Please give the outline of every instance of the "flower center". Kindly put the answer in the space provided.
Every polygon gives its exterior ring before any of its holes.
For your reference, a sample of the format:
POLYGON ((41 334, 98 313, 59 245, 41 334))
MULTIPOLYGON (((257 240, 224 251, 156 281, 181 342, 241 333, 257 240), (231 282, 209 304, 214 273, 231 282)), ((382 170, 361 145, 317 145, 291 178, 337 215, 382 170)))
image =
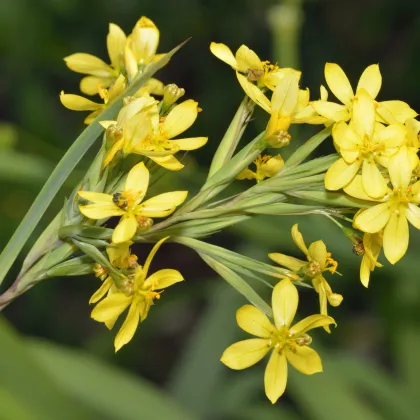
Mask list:
POLYGON ((121 209, 125 211, 129 210, 128 209, 133 207, 135 201, 135 197, 131 193, 127 192, 117 192, 113 194, 112 201, 121 209))

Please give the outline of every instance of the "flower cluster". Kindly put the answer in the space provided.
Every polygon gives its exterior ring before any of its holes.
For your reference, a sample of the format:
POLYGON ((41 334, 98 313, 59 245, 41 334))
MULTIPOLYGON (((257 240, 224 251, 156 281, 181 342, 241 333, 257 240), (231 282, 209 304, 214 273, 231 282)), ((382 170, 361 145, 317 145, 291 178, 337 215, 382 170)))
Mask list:
MULTIPOLYGON (((360 276, 363 286, 368 286, 371 272, 382 265, 378 262, 382 249, 387 260, 394 265, 406 253, 409 242, 409 223, 420 230, 420 168, 418 155, 420 124, 415 118, 418 114, 402 101, 376 101, 383 81, 377 64, 366 67, 354 92, 344 72, 337 64, 327 63, 325 69, 326 84, 341 103, 329 102, 327 89, 321 85, 319 100, 311 100, 309 90, 300 87, 301 72, 261 60, 255 52, 243 45, 234 54, 225 44, 211 43, 210 50, 218 58, 233 68, 245 96, 212 158, 210 169, 199 191, 194 196, 186 190, 167 191, 167 183, 158 185, 162 175, 182 170, 185 163, 178 152, 198 149, 207 143, 207 137, 184 137, 183 133, 194 124, 201 109, 193 98, 179 102, 186 92, 174 83, 165 84, 152 77, 178 49, 158 55, 159 31, 150 19, 142 16, 128 36, 115 24, 110 24, 107 42, 110 65, 90 54, 78 53, 66 57, 65 62, 71 70, 85 75, 79 86, 84 95, 99 95, 104 102, 98 103, 79 95, 61 93, 60 100, 68 109, 91 112, 84 122, 91 124, 76 141, 92 144, 102 129, 102 146, 83 179, 30 251, 15 282, 0 298, 1 308, 43 279, 94 273, 100 283, 89 303, 95 305, 90 316, 111 330, 120 321, 114 343, 116 352, 132 339, 139 324, 146 319, 151 307, 167 288, 185 279, 176 269, 162 269, 150 274, 151 261, 165 241, 184 245, 196 251, 203 260, 251 303, 237 310, 237 323, 243 330, 257 337, 235 343, 224 352, 221 361, 231 369, 244 369, 258 362, 271 351, 264 378, 266 395, 274 404, 286 388, 288 363, 307 376, 322 371, 321 357, 310 347, 312 339, 307 332, 320 326, 329 333, 334 320, 328 314, 328 306, 337 307, 344 301, 342 295, 333 291, 328 281, 328 275, 338 274, 338 264, 321 239, 307 246, 296 224, 291 229, 293 241, 304 255, 303 259, 277 252, 267 255, 275 264, 266 263, 200 240, 238 223, 246 222, 260 215, 316 215, 332 220, 350 240, 355 254, 361 257, 360 276), (297 310, 300 286, 314 290, 319 300, 319 312, 292 325, 297 310), (241 141, 256 104, 268 114, 268 122, 264 131, 240 148, 241 141), (291 124, 321 125, 319 133, 300 145, 290 135, 291 124), (336 153, 312 159, 310 155, 331 133, 336 153), (142 266, 131 249, 135 242, 155 244, 142 266), (272 290, 271 307, 252 285, 255 280, 272 290), (290 144, 297 146, 288 159, 272 151, 290 144), (236 180, 255 180, 251 186, 236 180), (127 310, 125 321, 120 319, 127 310)), ((75 150, 64 157, 50 184, 57 186, 73 162, 75 150)))

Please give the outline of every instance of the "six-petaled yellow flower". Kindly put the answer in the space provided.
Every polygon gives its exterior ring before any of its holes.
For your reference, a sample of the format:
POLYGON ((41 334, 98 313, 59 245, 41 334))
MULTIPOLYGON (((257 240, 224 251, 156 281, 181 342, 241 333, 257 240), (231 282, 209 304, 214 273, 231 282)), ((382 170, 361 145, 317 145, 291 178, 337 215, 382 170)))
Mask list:
POLYGON ((307 317, 292 326, 299 300, 297 289, 289 279, 284 279, 275 286, 272 295, 272 304, 274 325, 262 311, 251 305, 245 305, 237 311, 236 317, 239 327, 258 338, 240 341, 227 348, 221 357, 221 361, 228 367, 238 370, 247 368, 257 363, 272 349, 271 355, 265 371, 264 383, 266 395, 273 404, 282 396, 286 387, 288 372, 288 362, 301 373, 309 375, 322 371, 322 364, 318 353, 309 346, 312 340, 307 331, 319 327, 324 327, 335 323, 334 319, 328 316, 318 314, 307 317))
MULTIPOLYGON (((340 305, 343 299, 342 295, 333 292, 329 284, 322 274, 324 272, 328 272, 335 273, 338 263, 332 259, 331 255, 327 250, 323 241, 319 240, 310 244, 309 249, 306 245, 302 235, 298 229, 298 225, 294 224, 291 230, 293 241, 305 255, 308 261, 306 261, 280 253, 270 253, 268 257, 278 264, 283 266, 301 275, 303 279, 307 278, 311 280, 315 290, 319 295, 320 310, 321 314, 327 315, 327 303, 335 307, 340 305)), ((329 326, 323 327, 329 332, 329 326)))
POLYGON ((375 121, 375 106, 372 98, 364 89, 360 87, 353 108, 353 117, 349 126, 343 121, 336 123, 333 129, 333 137, 342 157, 335 162, 328 170, 325 176, 325 187, 330 190, 338 190, 349 184, 356 175, 360 168, 362 168, 362 183, 366 194, 373 198, 379 198, 384 196, 387 190, 386 181, 378 165, 387 168, 391 156, 397 152, 400 147, 406 140, 406 128, 401 124, 394 124, 386 127, 375 121))
POLYGON ((252 82, 256 82, 259 87, 266 87, 273 91, 281 79, 287 74, 296 74, 299 79, 301 73, 291 68, 280 68, 276 65, 271 64, 267 61, 261 61, 257 54, 246 46, 245 45, 241 45, 234 56, 232 52, 225 44, 212 42, 210 46, 211 52, 218 58, 229 65, 238 72, 244 74, 248 81, 252 82))
MULTIPOLYGON (((409 239, 409 231, 408 220, 415 228, 420 229, 420 211, 419 207, 420 201, 420 181, 412 182, 412 170, 417 166, 418 158, 415 152, 404 145, 397 154, 391 157, 388 168, 392 189, 388 188, 386 195, 381 199, 375 200, 381 203, 360 211, 355 215, 353 223, 356 228, 364 232, 374 234, 383 231, 383 243, 384 253, 389 262, 394 264, 403 257, 408 247, 409 239)), ((344 189, 346 193, 356 198, 367 200, 374 200, 365 193, 360 174, 344 189)))
POLYGON ((164 238, 156 243, 146 260, 144 266, 138 265, 132 274, 127 277, 126 281, 119 289, 108 295, 96 305, 92 312, 91 317, 96 321, 106 323, 108 328, 112 328, 120 315, 128 308, 129 308, 126 318, 115 338, 115 351, 117 351, 131 340, 134 335, 139 323, 145 320, 151 307, 156 299, 160 299, 160 296, 163 291, 174 284, 184 280, 182 276, 177 270, 171 269, 162 269, 148 276, 150 265, 158 249, 167 238, 164 238))
POLYGON ((97 220, 107 218, 114 216, 121 216, 119 223, 113 232, 112 239, 113 243, 122 243, 130 240, 136 233, 138 225, 137 217, 144 217, 158 218, 165 217, 174 212, 177 206, 184 202, 187 196, 187 191, 176 191, 161 194, 142 202, 147 192, 149 181, 149 172, 142 161, 131 169, 127 177, 124 190, 110 194, 85 191, 80 191, 78 195, 82 198, 93 202, 93 204, 83 205, 79 206, 80 212, 88 218, 97 220))

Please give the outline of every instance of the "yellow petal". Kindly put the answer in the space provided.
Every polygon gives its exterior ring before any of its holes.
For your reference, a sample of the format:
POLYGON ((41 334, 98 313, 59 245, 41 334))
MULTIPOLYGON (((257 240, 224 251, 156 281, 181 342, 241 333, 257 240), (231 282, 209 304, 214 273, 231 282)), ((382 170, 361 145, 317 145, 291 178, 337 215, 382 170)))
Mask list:
POLYGON ((405 141, 406 136, 407 132, 406 128, 401 124, 395 124, 391 125, 381 130, 377 135, 375 131, 374 140, 378 143, 384 143, 386 148, 398 147, 402 145, 405 141))
POLYGON ((119 208, 114 204, 103 204, 94 204, 83 206, 79 206, 80 212, 85 216, 91 219, 97 220, 114 216, 120 216, 125 212, 119 208))
POLYGON ((158 195, 148 200, 141 204, 134 210, 135 214, 144 216, 149 217, 165 217, 160 214, 171 214, 166 212, 173 212, 177 206, 184 202, 187 196, 188 191, 175 191, 158 195))
POLYGON ((153 22, 149 19, 143 16, 139 20, 136 24, 133 30, 132 35, 131 41, 132 49, 138 63, 141 64, 148 63, 156 53, 159 42, 159 31, 153 22))
POLYGON ((213 54, 218 58, 232 67, 236 70, 237 70, 237 63, 235 58, 232 52, 229 47, 222 43, 218 43, 212 42, 210 45, 210 49, 213 54))
POLYGON ((287 382, 287 375, 288 373, 286 356, 285 356, 284 352, 279 352, 275 349, 272 353, 266 368, 265 373, 264 380, 265 388, 265 392, 268 398, 272 404, 276 403, 278 399, 282 396, 285 390, 287 382))
POLYGON ((128 241, 120 244, 112 244, 106 248, 107 255, 112 265, 121 268, 127 268, 121 265, 125 263, 125 259, 130 255, 130 247, 133 243, 132 241, 128 241))
POLYGON ((113 203, 113 200, 112 195, 103 193, 92 192, 88 191, 80 191, 79 190, 78 195, 84 199, 87 200, 91 201, 97 204, 109 204, 113 203))
POLYGON ((252 83, 248 81, 246 77, 241 74, 237 72, 237 77, 240 84, 247 95, 252 100, 264 110, 268 113, 271 113, 271 103, 269 99, 265 96, 259 88, 252 83))
POLYGON ((147 278, 144 283, 144 287, 150 287, 154 290, 159 290, 167 288, 176 283, 183 281, 184 279, 180 272, 176 270, 172 269, 163 269, 156 272, 147 278))
POLYGON ((122 326, 116 336, 114 341, 115 351, 116 352, 124 345, 128 343, 133 337, 138 326, 140 319, 140 308, 138 304, 133 303, 130 307, 129 311, 125 320, 122 326))
POLYGON ((279 329, 283 326, 289 327, 294 318, 298 305, 299 299, 297 289, 289 279, 282 279, 274 288, 272 298, 272 306, 274 319, 276 328, 279 329))
POLYGON ((97 110, 103 108, 103 105, 94 102, 88 99, 78 95, 70 94, 64 94, 62 91, 60 94, 60 100, 63 105, 67 108, 71 110, 80 111, 90 111, 97 110))
POLYGON ((321 101, 327 101, 328 99, 328 92, 326 88, 322 85, 320 85, 320 97, 321 101))
POLYGON ((151 160, 152 160, 161 166, 167 169, 172 171, 176 171, 180 170, 185 166, 179 162, 174 156, 170 156, 158 157, 149 156, 151 160))
POLYGON ((382 77, 379 68, 378 64, 374 64, 367 67, 362 74, 359 80, 356 91, 357 93, 361 88, 366 90, 368 92, 372 99, 375 99, 379 92, 381 87, 382 81, 382 77))
POLYGON ((407 188, 410 182, 412 173, 412 168, 410 162, 411 160, 410 155, 412 152, 406 146, 402 146, 399 151, 390 158, 389 162, 388 169, 392 184, 394 188, 407 188))
POLYGON ((277 111, 279 116, 291 116, 293 113, 297 105, 299 96, 299 90, 298 79, 296 75, 290 74, 281 79, 275 90, 274 90, 271 102, 272 104, 272 111, 277 111))
POLYGON ((308 256, 308 250, 305 243, 302 235, 298 229, 298 224, 294 224, 292 227, 291 232, 292 237, 294 242, 305 255, 308 256))
POLYGON ((180 149, 178 150, 195 150, 203 146, 207 143, 208 139, 207 137, 196 137, 194 138, 188 138, 182 139, 170 140, 171 143, 175 145, 180 149))
POLYGON ((109 78, 103 78, 95 76, 87 76, 83 78, 82 78, 80 82, 80 90, 84 93, 88 95, 93 95, 98 94, 100 88, 106 88, 110 86, 112 82, 113 79, 109 78))
POLYGON ((374 131, 375 125, 375 105, 373 100, 369 94, 365 89, 359 89, 355 98, 353 108, 353 117, 352 122, 354 125, 355 130, 362 139, 365 135, 372 136, 374 131))
POLYGON ((236 311, 236 319, 238 324, 240 328, 249 333, 260 338, 270 338, 270 335, 276 331, 275 327, 272 324, 267 317, 262 311, 255 307, 251 305, 245 305, 236 311))
POLYGON ((308 250, 309 255, 310 259, 319 263, 322 270, 325 266, 327 257, 327 250, 325 244, 322 240, 318 240, 318 241, 311 243, 308 250))
POLYGON ((326 189, 335 191, 345 187, 351 182, 357 173, 361 165, 361 161, 357 160, 350 164, 346 163, 344 159, 340 158, 329 168, 325 175, 325 185, 326 189))
POLYGON ((270 349, 270 341, 267 339, 262 339, 259 338, 255 339, 250 339, 237 342, 232 345, 225 350, 221 358, 221 362, 232 369, 239 370, 247 368, 259 362, 267 353, 270 349))
POLYGON ((95 56, 89 54, 83 53, 76 53, 64 58, 64 59, 68 67, 73 71, 84 74, 88 74, 94 76, 106 78, 115 76, 111 67, 102 60, 95 56))
POLYGON ((108 278, 104 280, 101 286, 91 297, 88 304, 92 304, 96 303, 103 298, 113 284, 113 281, 111 277, 108 277, 108 278))
POLYGON ((131 303, 133 297, 129 297, 122 293, 118 292, 110 295, 97 304, 92 311, 91 316, 95 321, 104 322, 110 319, 117 317, 122 314, 131 303))
POLYGON ((368 209, 364 210, 355 217, 354 222, 354 226, 359 229, 365 232, 370 233, 374 233, 378 232, 383 229, 388 222, 391 215, 390 204, 386 202, 374 206, 368 209))
POLYGON ((384 230, 383 243, 384 252, 385 256, 391 264, 395 264, 397 262, 403 257, 407 250, 409 241, 409 232, 408 223, 404 211, 401 211, 403 206, 400 206, 399 212, 393 212, 390 217, 388 222, 384 230))
POLYGON ((329 120, 336 121, 336 122, 341 121, 347 121, 350 117, 346 106, 326 101, 321 100, 312 102, 311 103, 316 112, 329 120))
POLYGON ((111 63, 118 73, 123 66, 124 60, 124 50, 126 42, 126 36, 123 30, 116 24, 110 23, 109 27, 109 31, 107 37, 107 48, 111 63))
POLYGON ((235 55, 238 71, 245 73, 249 70, 258 70, 263 71, 263 66, 261 61, 255 52, 244 45, 241 45, 237 51, 235 55))
MULTIPOLYGON (((129 81, 132 81, 138 72, 138 65, 137 60, 132 50, 129 46, 129 45, 128 41, 124 49, 124 66, 126 70, 127 76, 129 81)), ((130 36, 129 39, 131 38, 130 36)))
POLYGON ((344 121, 338 121, 334 126, 332 131, 332 135, 335 143, 342 149, 346 150, 351 151, 357 150, 357 146, 361 143, 357 135, 352 128, 347 125, 344 121))
POLYGON ((325 325, 335 324, 334 319, 328 316, 320 314, 316 314, 307 317, 297 323, 290 328, 289 332, 291 335, 296 337, 301 335, 312 329, 327 326, 325 325))
POLYGON ((344 186, 344 191, 349 195, 356 198, 363 200, 367 200, 372 201, 372 197, 368 195, 363 187, 362 182, 362 176, 360 175, 356 175, 352 181, 345 187, 344 186))
POLYGON ((279 253, 272 253, 268 254, 268 257, 278 264, 287 268, 293 271, 299 271, 303 266, 307 264, 307 262, 305 262, 296 258, 279 253))
POLYGON ((125 185, 125 191, 130 192, 135 195, 135 205, 141 202, 147 191, 149 183, 149 171, 146 167, 142 161, 133 167, 130 171, 127 177, 125 185))
POLYGON ((154 257, 159 249, 162 245, 169 237, 164 237, 155 244, 149 254, 141 271, 143 276, 147 276, 148 271, 151 263, 154 257))
POLYGON ((408 208, 406 212, 406 216, 408 220, 412 225, 418 229, 420 229, 420 209, 418 206, 411 203, 408 203, 408 208))
POLYGON ((112 237, 112 241, 117 244, 123 243, 129 241, 136 233, 138 224, 136 219, 134 215, 126 213, 121 218, 118 224, 114 230, 112 237))
POLYGON ((325 78, 329 88, 332 92, 342 103, 346 105, 350 105, 354 95, 351 85, 347 77, 344 72, 340 66, 334 63, 326 63, 325 68, 325 78))
POLYGON ((322 372, 322 363, 320 358, 317 352, 311 348, 307 346, 297 346, 292 351, 288 346, 285 350, 286 357, 288 362, 297 370, 302 373, 307 375, 311 375, 315 373, 322 372))
POLYGON ((408 104, 402 101, 394 100, 389 101, 385 101, 379 102, 376 112, 385 122, 389 124, 400 123, 405 123, 406 119, 414 118, 418 115, 408 104))
POLYGON ((368 288, 369 283, 370 279, 371 268, 371 264, 368 257, 364 254, 363 256, 360 268, 360 280, 364 287, 368 288))
POLYGON ((165 120, 163 124, 163 128, 168 138, 173 138, 182 133, 189 128, 190 128, 195 121, 198 115, 198 103, 193 100, 186 100, 180 104, 175 106, 169 113, 165 120))
POLYGON ((375 162, 364 159, 363 163, 362 172, 362 184, 363 188, 367 195, 373 198, 381 198, 386 194, 388 189, 387 184, 383 176, 379 170, 375 162))

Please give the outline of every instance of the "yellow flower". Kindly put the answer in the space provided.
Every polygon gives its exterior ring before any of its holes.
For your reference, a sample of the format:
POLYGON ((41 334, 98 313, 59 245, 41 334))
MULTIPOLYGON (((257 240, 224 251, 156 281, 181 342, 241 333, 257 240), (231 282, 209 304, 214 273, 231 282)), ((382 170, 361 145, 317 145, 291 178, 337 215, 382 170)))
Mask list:
POLYGON ((131 169, 127 177, 124 190, 113 194, 109 194, 85 191, 80 191, 79 196, 85 199, 93 202, 93 204, 79 206, 80 212, 88 218, 96 220, 108 218, 114 216, 122 216, 112 235, 112 241, 117 244, 129 241, 136 233, 138 225, 137 217, 165 217, 173 213, 176 207, 185 201, 187 195, 187 191, 177 191, 161 194, 142 202, 146 194, 149 182, 149 172, 142 161, 131 169))
POLYGON ((82 53, 72 54, 64 59, 68 67, 73 71, 89 75, 81 80, 80 86, 80 90, 87 95, 93 95, 98 93, 103 89, 110 87, 124 69, 124 50, 126 42, 126 36, 123 30, 117 25, 111 23, 109 26, 109 32, 107 38, 107 48, 111 64, 109 65, 97 57, 90 54, 82 53))
POLYGON ((353 226, 364 232, 373 234, 380 232, 384 229, 383 236, 383 245, 385 256, 393 265, 402 258, 408 248, 409 238, 409 229, 407 219, 415 228, 420 229, 420 210, 418 206, 420 202, 420 181, 412 183, 412 170, 418 165, 418 158, 415 152, 404 145, 389 161, 388 169, 392 188, 387 190, 387 194, 381 199, 374 200, 366 194, 362 184, 361 176, 357 175, 354 179, 343 191, 356 198, 367 200, 376 201, 380 203, 357 213, 354 218, 353 226))
POLYGON ((246 93, 254 102, 271 115, 266 130, 266 138, 272 140, 271 146, 276 148, 276 143, 275 138, 277 138, 277 147, 285 145, 284 142, 287 137, 287 131, 292 123, 322 124, 327 121, 324 117, 320 117, 311 106, 309 102, 309 90, 299 90, 299 78, 295 73, 291 73, 284 76, 279 82, 273 93, 271 100, 255 85, 248 81, 246 77, 237 72, 237 76, 240 83, 246 93))
POLYGON ((198 103, 193 100, 187 100, 172 108, 168 115, 158 120, 153 119, 151 122, 153 130, 140 128, 146 124, 144 115, 140 114, 134 117, 130 123, 134 128, 140 127, 134 130, 130 142, 131 146, 130 148, 131 152, 145 156, 167 169, 176 171, 184 167, 173 155, 181 150, 189 151, 197 149, 205 145, 208 139, 207 137, 201 137, 174 139, 177 136, 192 126, 198 115, 199 110, 198 103))
POLYGON ((127 316, 114 341, 115 351, 117 351, 131 340, 134 335, 139 323, 145 320, 151 307, 154 303, 154 299, 160 299, 160 296, 164 289, 176 283, 184 280, 182 276, 177 270, 169 269, 162 269, 149 276, 148 273, 151 262, 159 248, 167 238, 164 238, 156 243, 146 260, 144 266, 137 265, 134 274, 128 277, 123 289, 118 290, 106 297, 96 305, 91 314, 92 318, 99 322, 103 322, 112 328, 120 315, 129 307, 127 316))
POLYGON ((378 263, 377 260, 380 252, 382 248, 382 232, 381 232, 371 234, 366 232, 363 237, 363 244, 364 252, 360 268, 360 279, 362 283, 365 287, 368 287, 370 278, 370 273, 374 271, 375 267, 382 267, 382 264, 378 263))
POLYGON ((299 79, 301 73, 291 68, 283 68, 281 69, 276 65, 271 64, 267 61, 261 61, 255 52, 244 45, 239 48, 234 56, 231 50, 225 44, 212 42, 210 46, 211 52, 218 58, 229 65, 235 70, 245 75, 247 80, 251 82, 257 82, 259 87, 266 87, 273 91, 280 80, 287 74, 295 74, 299 79))
POLYGON ((133 142, 136 141, 136 137, 150 135, 152 128, 152 124, 158 124, 159 118, 159 111, 157 107, 157 101, 145 91, 142 96, 131 100, 123 107, 119 113, 116 121, 111 120, 99 122, 101 125, 108 130, 108 134, 117 132, 119 134, 110 148, 105 155, 103 163, 103 169, 112 161, 117 153, 122 151, 125 156, 133 152, 133 142))
POLYGON ((100 97, 103 99, 104 103, 98 103, 78 95, 70 94, 60 93, 60 101, 67 109, 78 111, 93 111, 84 120, 85 124, 91 124, 96 117, 101 113, 103 109, 123 92, 125 88, 125 79, 123 75, 120 75, 109 90, 100 88, 99 93, 100 97))
MULTIPOLYGON (((320 310, 322 314, 327 315, 327 302, 332 306, 336 307, 340 305, 343 299, 342 295, 332 292, 331 287, 321 273, 328 271, 335 274, 338 264, 336 261, 332 259, 331 254, 327 250, 323 241, 319 240, 310 244, 309 248, 307 248, 302 235, 298 229, 298 224, 294 224, 291 231, 293 241, 305 255, 308 261, 304 261, 297 258, 291 257, 281 253, 272 253, 268 254, 269 258, 278 264, 283 266, 297 273, 305 278, 311 279, 314 289, 319 295, 320 310)), ((328 326, 323 327, 329 332, 328 326)))
POLYGON ((400 147, 406 140, 406 130, 403 124, 393 124, 385 128, 382 124, 375 122, 375 106, 372 98, 366 90, 360 88, 354 102, 352 122, 348 125, 342 121, 335 124, 333 130, 333 138, 343 158, 338 159, 327 171, 325 177, 325 187, 329 190, 337 190, 346 186, 356 175, 362 166, 362 183, 366 194, 373 198, 380 198, 386 194, 387 188, 385 179, 377 165, 378 163, 383 167, 388 167, 389 159, 400 147))
MULTIPOLYGON (((130 253, 130 247, 134 242, 129 241, 119 244, 111 244, 106 250, 109 260, 113 266, 124 271, 125 276, 131 272, 138 266, 137 261, 137 256, 130 253)), ((93 294, 89 301, 89 304, 97 303, 100 300, 107 294, 109 295, 119 290, 116 287, 112 278, 102 266, 98 266, 103 269, 97 272, 101 274, 107 274, 100 280, 103 280, 101 287, 93 294)), ((110 328, 109 324, 107 323, 108 328, 110 328)))
POLYGON ((288 372, 287 361, 300 372, 307 375, 322 372, 322 364, 318 353, 309 346, 312 340, 307 333, 311 329, 336 323, 333 318, 319 314, 310 316, 291 326, 298 306, 298 293, 296 288, 289 279, 284 279, 275 286, 272 295, 272 305, 274 321, 274 326, 262 311, 251 305, 246 305, 240 308, 235 315, 240 328, 258 338, 244 340, 233 344, 225 350, 221 358, 222 363, 232 369, 239 370, 247 368, 257 363, 272 349, 271 355, 265 371, 264 383, 267 397, 273 404, 282 396, 286 387, 288 372))
POLYGON ((143 15, 137 22, 131 34, 127 39, 124 52, 125 66, 129 80, 132 80, 137 73, 143 71, 146 65, 161 58, 165 54, 156 54, 159 42, 160 34, 158 29, 152 20, 151 20, 143 15))
POLYGON ((249 179, 249 180, 254 179, 258 182, 260 182, 266 178, 271 177, 277 174, 280 169, 284 166, 284 161, 280 155, 280 153, 273 157, 269 155, 259 155, 254 162, 256 168, 255 172, 248 168, 239 173, 237 177, 238 180, 249 179))
MULTIPOLYGON (((336 122, 349 120, 353 112, 353 103, 355 95, 350 83, 346 75, 340 66, 334 63, 326 63, 325 68, 325 78, 328 86, 334 95, 340 100, 342 104, 337 104, 326 100, 326 98, 312 103, 313 106, 318 113, 328 119, 336 122)), ((418 114, 405 103, 401 101, 386 101, 375 103, 377 114, 377 121, 389 123, 403 123, 409 118, 413 118, 418 114)), ((358 82, 356 90, 356 96, 358 95, 360 89, 364 89, 369 94, 372 99, 376 98, 380 90, 382 82, 382 77, 378 65, 374 64, 367 67, 362 74, 358 82)))

